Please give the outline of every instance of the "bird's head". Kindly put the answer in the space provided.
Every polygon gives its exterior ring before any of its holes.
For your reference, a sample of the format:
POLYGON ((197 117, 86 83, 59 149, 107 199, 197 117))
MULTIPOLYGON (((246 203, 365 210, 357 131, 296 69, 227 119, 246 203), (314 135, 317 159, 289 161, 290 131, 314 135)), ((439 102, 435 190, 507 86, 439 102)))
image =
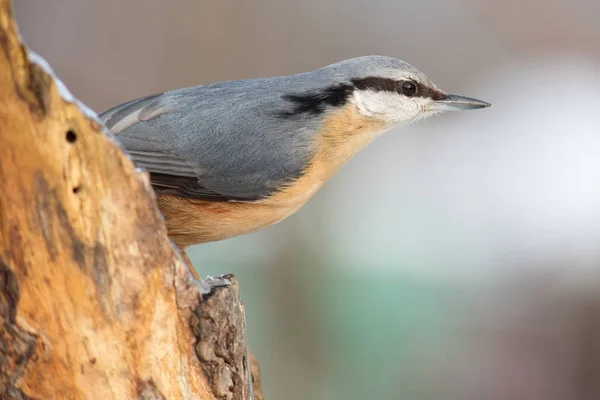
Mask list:
POLYGON ((368 117, 383 121, 389 126, 405 124, 420 120, 445 111, 456 111, 477 109, 491 106, 487 102, 463 96, 448 94, 441 90, 424 74, 415 68, 399 59, 380 56, 367 56, 346 60, 324 68, 329 73, 346 82, 346 101, 354 104, 360 113, 368 117))

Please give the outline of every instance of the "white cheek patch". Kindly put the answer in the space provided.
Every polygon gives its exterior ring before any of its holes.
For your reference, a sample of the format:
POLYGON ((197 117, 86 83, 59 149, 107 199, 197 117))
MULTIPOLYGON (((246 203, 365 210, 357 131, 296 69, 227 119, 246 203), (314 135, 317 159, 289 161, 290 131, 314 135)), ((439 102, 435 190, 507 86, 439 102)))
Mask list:
POLYGON ((366 116, 371 117, 375 116, 374 110, 372 110, 372 101, 370 101, 371 93, 373 92, 367 92, 359 91, 355 90, 352 95, 351 102, 356 106, 360 113, 366 116))
POLYGON ((422 114, 426 117, 424 111, 431 100, 419 97, 411 98, 399 94, 384 91, 360 90, 355 90, 351 99, 361 114, 371 117, 379 117, 387 122, 395 124, 402 123, 409 123, 417 119, 422 114))

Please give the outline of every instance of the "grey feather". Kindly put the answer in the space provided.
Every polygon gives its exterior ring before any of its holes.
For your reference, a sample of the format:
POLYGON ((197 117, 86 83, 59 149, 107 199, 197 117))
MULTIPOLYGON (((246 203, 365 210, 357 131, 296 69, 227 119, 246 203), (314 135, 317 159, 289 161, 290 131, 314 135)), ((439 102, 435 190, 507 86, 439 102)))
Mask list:
POLYGON ((139 167, 147 168, 156 189, 183 196, 216 201, 238 200, 253 201, 267 197, 301 175, 314 154, 315 134, 323 118, 334 105, 325 103, 321 104, 322 113, 297 113, 293 99, 305 95, 318 99, 322 98, 321 94, 340 85, 347 85, 354 79, 371 76, 385 76, 388 71, 400 68, 418 71, 401 60, 378 55, 347 60, 307 73, 283 77, 230 81, 165 92, 125 103, 100 114, 101 119, 117 136, 139 167))

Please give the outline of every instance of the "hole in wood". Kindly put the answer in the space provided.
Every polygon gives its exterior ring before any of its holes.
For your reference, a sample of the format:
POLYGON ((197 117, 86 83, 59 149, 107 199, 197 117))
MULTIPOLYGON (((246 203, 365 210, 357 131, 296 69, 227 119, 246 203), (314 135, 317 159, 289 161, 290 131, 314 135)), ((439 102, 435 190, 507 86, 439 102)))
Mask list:
POLYGON ((72 188, 72 192, 75 194, 76 194, 80 191, 81 187, 82 186, 76 186, 72 188))
POLYGON ((76 141, 77 137, 77 136, 73 130, 68 130, 66 134, 66 139, 69 143, 73 143, 76 141))

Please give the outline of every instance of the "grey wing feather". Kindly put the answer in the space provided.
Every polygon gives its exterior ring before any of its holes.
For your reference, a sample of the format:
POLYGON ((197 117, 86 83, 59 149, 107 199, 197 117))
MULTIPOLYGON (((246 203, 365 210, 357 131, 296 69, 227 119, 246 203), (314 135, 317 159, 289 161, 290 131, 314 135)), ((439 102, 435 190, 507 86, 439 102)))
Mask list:
POLYGON ((162 93, 130 101, 113 108, 101 114, 100 117, 109 129, 115 134, 131 156, 138 167, 146 169, 150 174, 152 185, 162 192, 181 196, 218 201, 226 201, 231 199, 202 187, 196 176, 194 170, 185 159, 177 155, 173 143, 168 140, 173 134, 164 135, 158 130, 143 123, 166 113, 170 110, 161 99, 162 93))
POLYGON ((123 145, 138 166, 149 170, 153 187, 160 191, 186 197, 216 201, 254 201, 268 196, 302 174, 312 155, 316 121, 302 118, 283 120, 277 116, 282 112, 281 100, 282 90, 278 85, 266 85, 259 80, 229 82, 184 89, 153 95, 128 102, 99 114, 102 120, 123 145))

